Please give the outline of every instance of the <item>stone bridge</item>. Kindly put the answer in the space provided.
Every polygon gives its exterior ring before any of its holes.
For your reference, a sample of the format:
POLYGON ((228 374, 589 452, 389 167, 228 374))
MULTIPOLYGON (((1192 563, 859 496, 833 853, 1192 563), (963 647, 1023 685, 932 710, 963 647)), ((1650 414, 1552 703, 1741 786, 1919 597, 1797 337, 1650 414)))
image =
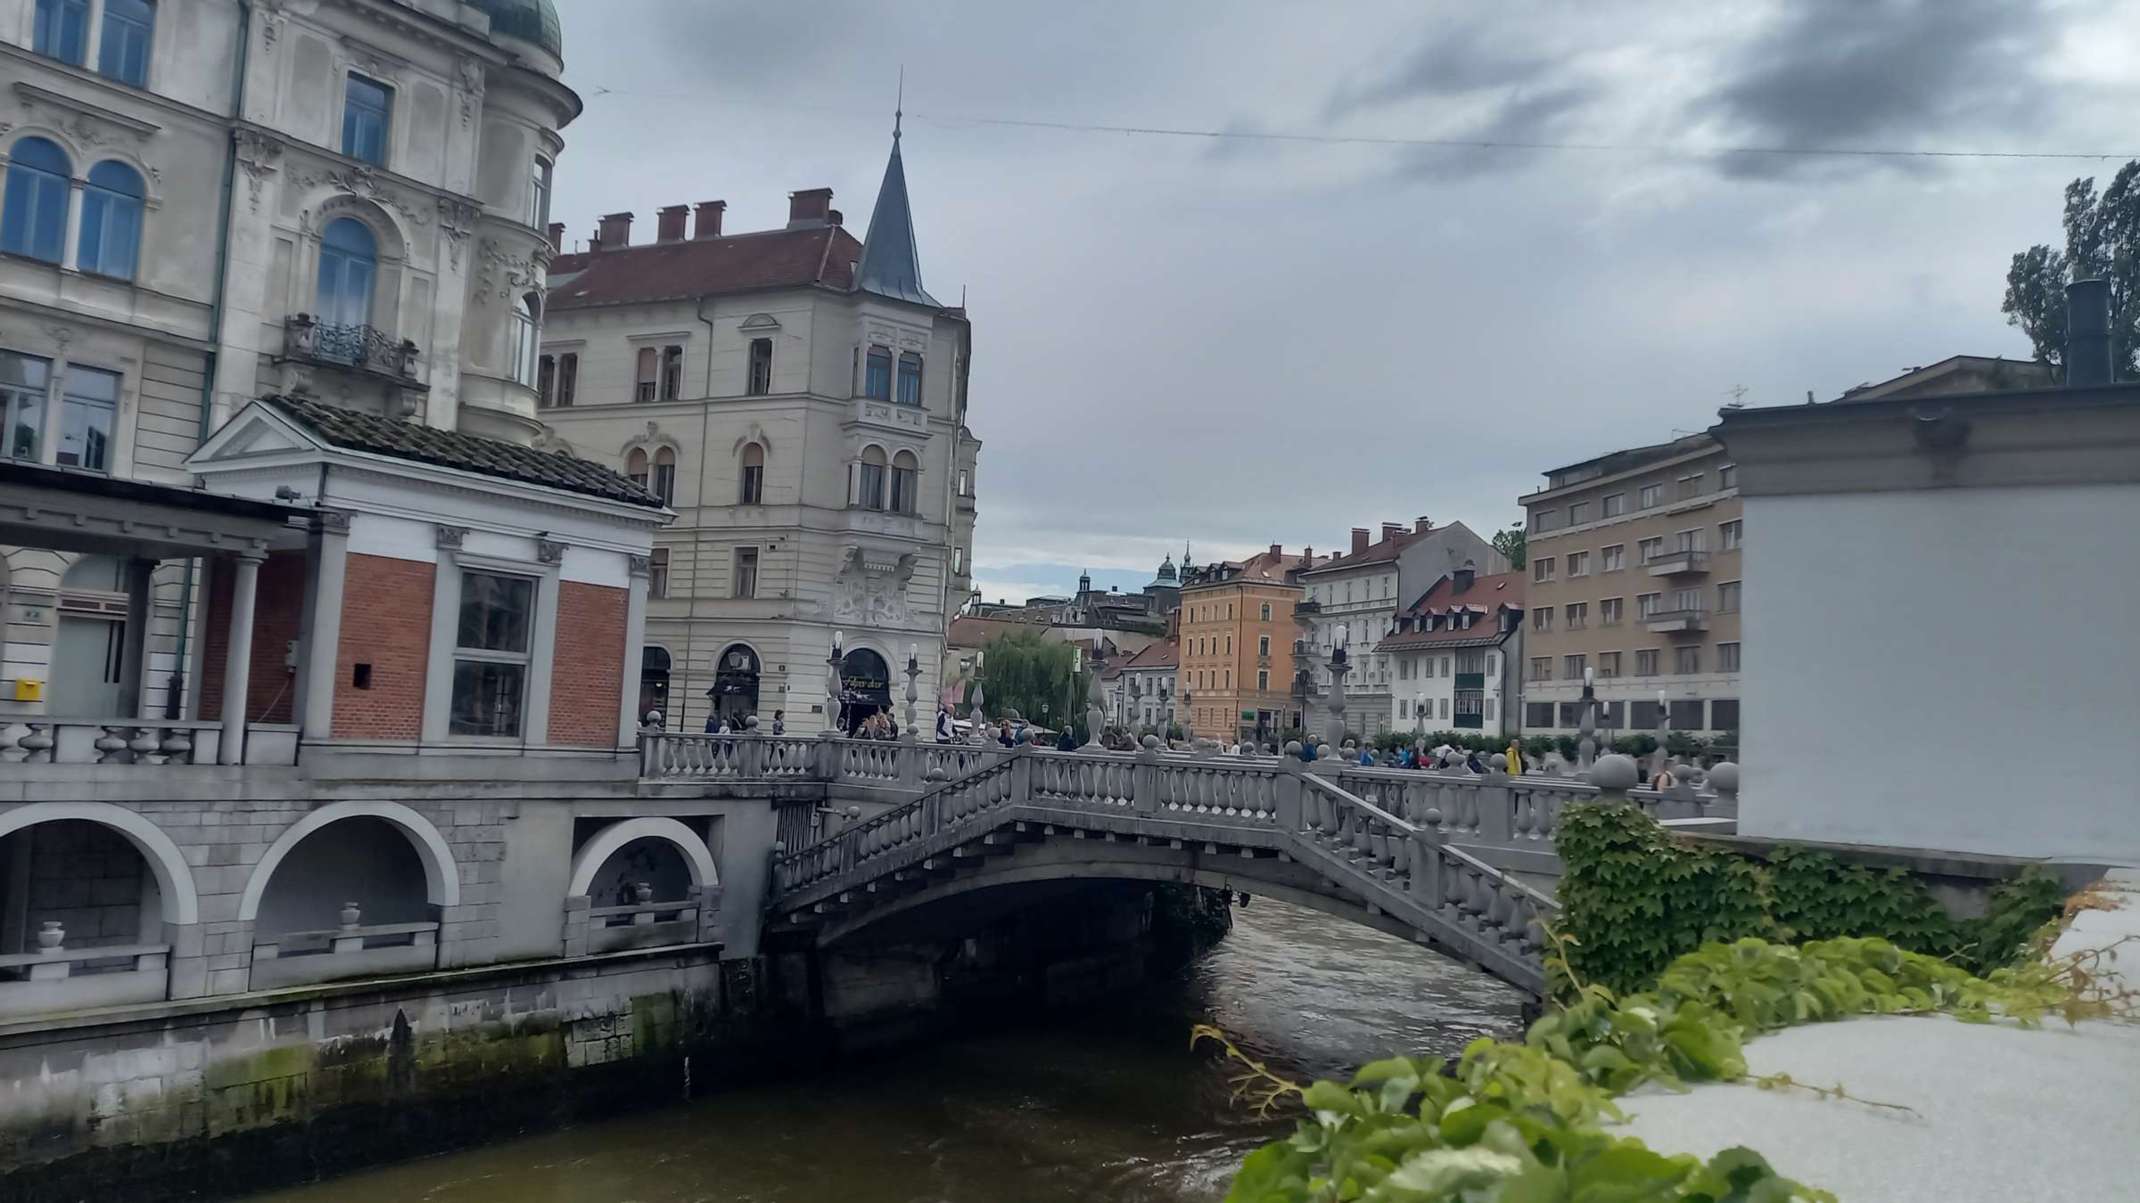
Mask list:
MULTIPOLYGON (((806 935, 822 946, 917 918, 934 906, 1005 887, 1067 881, 1167 881, 1267 895, 1340 915, 1426 944, 1537 996, 1545 988, 1540 923, 1558 910, 1548 888, 1559 871, 1551 840, 1563 805, 1599 794, 1596 786, 1571 779, 1379 769, 1284 758, 1046 750, 823 740, 650 734, 643 772, 654 779, 733 780, 740 788, 783 777, 823 783, 835 804, 856 784, 873 783, 872 803, 903 786, 919 793, 822 836, 784 820, 765 897, 768 929, 806 935)), ((1628 790, 1627 797, 1664 819, 1728 830, 1736 800, 1683 787, 1667 793, 1628 790)))

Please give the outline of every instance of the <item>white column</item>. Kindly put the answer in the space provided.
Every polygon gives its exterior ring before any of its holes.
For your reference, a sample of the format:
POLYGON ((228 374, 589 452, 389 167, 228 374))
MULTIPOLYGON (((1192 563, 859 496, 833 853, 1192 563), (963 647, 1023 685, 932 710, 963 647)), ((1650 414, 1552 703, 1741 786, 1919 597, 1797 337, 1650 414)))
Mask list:
POLYGON ((440 743, 447 738, 450 727, 454 649, 456 645, 461 578, 458 556, 467 529, 439 525, 437 531, 437 556, 435 569, 432 622, 420 736, 424 743, 440 743))
POLYGON ((101 43, 104 21, 105 0, 89 0, 86 32, 84 69, 98 73, 101 53, 101 43))
POLYGON ((620 719, 616 743, 619 748, 636 745, 636 735, 644 716, 637 710, 642 683, 643 656, 650 567, 649 556, 632 554, 629 558, 627 616, 623 653, 625 658, 621 680, 620 719))
POLYGON ((69 195, 65 237, 62 253, 62 268, 73 272, 79 269, 78 256, 81 223, 83 219, 85 179, 76 178, 69 181, 69 195))
POLYGON ((241 552, 235 562, 236 574, 233 589, 222 704, 222 730, 219 761, 224 764, 244 764, 244 732, 259 568, 266 556, 261 551, 241 552))
POLYGON ((331 737, 334 698, 339 679, 339 628, 344 606, 347 562, 348 517, 340 513, 322 514, 321 533, 317 546, 310 611, 303 636, 301 714, 302 740, 323 742, 331 737))
POLYGON ((132 556, 126 562, 126 585, 128 596, 128 615, 123 637, 121 703, 121 717, 143 718, 148 691, 146 656, 148 636, 154 621, 153 577, 158 561, 132 556))

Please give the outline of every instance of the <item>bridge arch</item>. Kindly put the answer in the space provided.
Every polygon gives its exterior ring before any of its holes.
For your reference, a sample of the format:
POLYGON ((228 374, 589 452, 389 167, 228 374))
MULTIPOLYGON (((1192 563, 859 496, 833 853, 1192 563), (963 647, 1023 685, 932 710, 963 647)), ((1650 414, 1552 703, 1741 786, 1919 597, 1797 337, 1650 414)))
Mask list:
POLYGON ((656 839, 673 846, 681 856, 690 875, 692 886, 703 889, 718 886, 718 873, 710 851, 695 831, 676 819, 664 817, 639 817, 612 824, 598 831, 574 856, 566 895, 570 897, 586 896, 599 872, 612 855, 638 839, 656 839))
POLYGON ((199 923, 198 897, 192 871, 173 839, 152 821, 138 812, 114 804, 93 802, 54 802, 20 806, 0 814, 0 838, 37 824, 69 820, 85 821, 115 831, 134 847, 153 874, 160 892, 164 921, 178 926, 199 923))
POLYGON ((440 908, 459 905, 460 885, 456 866, 447 843, 430 820, 404 804, 388 801, 341 801, 318 808, 284 831, 268 848, 248 880, 239 905, 238 920, 255 921, 276 870, 303 840, 322 828, 341 820, 357 818, 378 819, 399 830, 412 847, 423 875, 427 903, 440 908))

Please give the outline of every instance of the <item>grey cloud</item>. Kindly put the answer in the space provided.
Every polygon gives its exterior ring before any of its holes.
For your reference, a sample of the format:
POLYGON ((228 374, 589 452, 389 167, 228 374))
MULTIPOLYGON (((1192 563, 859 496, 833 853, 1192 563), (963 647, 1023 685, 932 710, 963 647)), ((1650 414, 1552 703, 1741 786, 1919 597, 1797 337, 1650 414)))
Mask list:
POLYGON ((1594 86, 1570 84, 1509 96, 1485 122, 1448 136, 1455 140, 1477 142, 1479 146, 1424 146, 1408 148, 1396 167, 1397 175, 1413 179, 1451 182, 1497 171, 1510 170, 1535 157, 1521 144, 1549 140, 1566 130, 1572 117, 1598 94, 1594 86))
MULTIPOLYGON (((1693 117, 1716 117, 1729 138, 1774 148, 1869 147, 1880 141, 1904 147, 1960 129, 2004 133, 2035 127, 2048 99, 2048 82, 2032 67, 2055 41, 2061 25, 2059 8, 2042 0, 1803 0, 1788 6, 1721 68, 1728 81, 1702 97, 1693 117)), ((1896 160, 1818 158, 1747 153, 1718 160, 1724 174, 1745 177, 1853 174, 1876 166, 1898 166, 1896 160)))
POLYGON ((1358 111, 1423 98, 1446 97, 1528 84, 1546 73, 1553 65, 1545 56, 1511 50, 1506 39, 1490 37, 1482 26, 1472 25, 1451 29, 1437 28, 1428 33, 1419 46, 1386 71, 1363 80, 1349 80, 1339 86, 1329 101, 1326 114, 1335 119, 1358 111))

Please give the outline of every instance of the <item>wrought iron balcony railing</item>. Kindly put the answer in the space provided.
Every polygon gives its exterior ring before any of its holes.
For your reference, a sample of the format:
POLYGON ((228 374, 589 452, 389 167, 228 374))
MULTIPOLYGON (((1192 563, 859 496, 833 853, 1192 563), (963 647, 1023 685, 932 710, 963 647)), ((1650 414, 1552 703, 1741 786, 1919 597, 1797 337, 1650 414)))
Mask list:
POLYGON ((340 325, 321 322, 311 315, 301 313, 285 318, 284 357, 372 372, 402 380, 415 381, 419 349, 411 339, 396 340, 389 334, 368 325, 340 325))

